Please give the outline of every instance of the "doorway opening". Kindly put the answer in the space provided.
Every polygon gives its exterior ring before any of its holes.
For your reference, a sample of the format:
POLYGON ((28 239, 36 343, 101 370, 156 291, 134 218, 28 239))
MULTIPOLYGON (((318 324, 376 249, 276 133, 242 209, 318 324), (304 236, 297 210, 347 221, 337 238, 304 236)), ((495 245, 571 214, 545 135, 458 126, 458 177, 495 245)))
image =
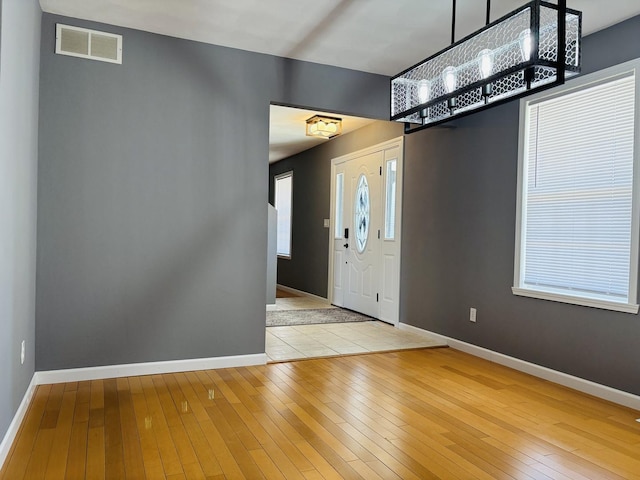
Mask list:
MULTIPOLYGON (((333 301, 332 266, 333 251, 330 243, 335 241, 335 213, 333 176, 334 161, 339 154, 346 158, 362 147, 370 145, 378 140, 393 139, 402 146, 402 124, 366 119, 354 119, 362 122, 354 129, 349 118, 332 112, 321 112, 277 106, 271 106, 270 139, 269 200, 272 206, 275 202, 276 180, 286 174, 291 174, 291 239, 289 255, 271 255, 277 268, 268 274, 273 278, 273 303, 267 302, 268 317, 272 319, 274 314, 296 306, 285 306, 281 304, 306 304, 307 308, 298 308, 299 314, 304 316, 301 323, 314 323, 293 328, 311 327, 317 329, 334 322, 336 318, 327 318, 330 309, 333 317, 345 318, 344 322, 367 323, 381 318, 379 312, 346 303, 333 301), (290 130, 296 130, 299 138, 305 137, 305 120, 322 113, 343 118, 343 134, 330 140, 312 139, 314 143, 295 153, 283 154, 295 141, 290 130), (278 141, 278 131, 284 129, 283 110, 290 114, 288 139, 281 135, 278 141), (285 297, 276 294, 277 290, 285 291, 285 297)), ((399 216, 401 189, 397 189, 397 181, 393 185, 393 191, 386 192, 387 179, 401 172, 401 150, 396 149, 397 156, 383 175, 383 180, 366 180, 360 191, 365 207, 367 200, 375 199, 371 212, 360 211, 361 228, 383 211, 390 212, 388 208, 383 208, 388 199, 395 213, 387 219, 387 231, 399 232, 400 224, 393 224, 399 216)), ((385 240, 385 231, 380 232, 379 240, 376 226, 375 231, 362 228, 355 239, 361 241, 359 255, 376 244, 385 240), (364 239, 364 233, 371 236, 364 239)), ((383 261, 375 264, 374 272, 367 272, 368 278, 382 274, 386 265, 383 261)), ((387 253, 390 242, 399 242, 398 235, 391 238, 387 235, 385 246, 377 250, 387 253)), ((382 319, 395 325, 394 316, 386 315, 382 319)), ((399 251, 393 255, 399 268, 399 251)), ((376 279, 376 285, 387 285, 381 280, 376 279)), ((275 339, 278 347, 287 347, 275 339)), ((268 333, 267 346, 269 350, 269 339, 274 340, 268 333)), ((277 239, 277 232, 269 237, 277 239)), ((368 149, 380 149, 377 145, 368 149)), ((383 292, 377 292, 381 300, 383 292)), ((389 259, 386 263, 389 272, 389 259)))

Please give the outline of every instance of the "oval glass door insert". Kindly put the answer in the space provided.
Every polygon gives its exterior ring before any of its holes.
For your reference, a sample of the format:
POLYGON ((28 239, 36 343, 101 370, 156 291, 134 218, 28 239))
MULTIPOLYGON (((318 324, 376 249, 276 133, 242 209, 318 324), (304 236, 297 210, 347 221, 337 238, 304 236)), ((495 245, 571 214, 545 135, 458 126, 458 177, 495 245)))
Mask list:
POLYGON ((354 219, 356 248, 358 253, 362 253, 365 249, 368 240, 370 216, 370 198, 368 182, 364 174, 361 174, 358 180, 356 191, 354 210, 354 219))

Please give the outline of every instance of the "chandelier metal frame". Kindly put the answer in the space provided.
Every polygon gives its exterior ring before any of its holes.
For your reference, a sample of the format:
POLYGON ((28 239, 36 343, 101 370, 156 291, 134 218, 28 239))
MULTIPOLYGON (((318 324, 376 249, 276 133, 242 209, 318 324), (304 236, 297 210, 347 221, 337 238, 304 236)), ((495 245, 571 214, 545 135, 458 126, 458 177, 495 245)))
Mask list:
MULTIPOLYGON (((533 0, 495 21, 489 24, 490 0, 487 0, 487 25, 391 78, 391 120, 405 122, 405 133, 410 133, 447 122, 535 92, 563 84, 567 76, 579 74, 581 66, 582 12, 566 8, 566 0, 559 0, 557 5, 541 0, 533 0)), ((455 30, 455 0, 453 0, 452 42, 455 30)))

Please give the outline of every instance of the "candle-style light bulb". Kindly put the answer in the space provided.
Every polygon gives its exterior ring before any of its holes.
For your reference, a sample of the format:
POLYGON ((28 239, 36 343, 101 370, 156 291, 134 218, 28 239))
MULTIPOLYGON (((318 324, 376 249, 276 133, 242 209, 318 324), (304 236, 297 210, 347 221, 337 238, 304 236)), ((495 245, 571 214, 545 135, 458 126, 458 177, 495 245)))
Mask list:
MULTIPOLYGON (((424 104, 429 100, 430 96, 431 84, 429 80, 423 79, 418 82, 418 100, 420 104, 424 104)), ((420 115, 423 121, 428 118, 428 108, 425 108, 420 111, 420 115)))
POLYGON ((484 49, 479 53, 478 58, 478 64, 481 76, 484 79, 488 78, 493 73, 494 57, 493 51, 489 49, 484 49))
MULTIPOLYGON (((493 72, 494 58, 494 54, 492 50, 488 49, 484 49, 479 53, 478 58, 478 63, 480 74, 482 79, 486 79, 491 76, 493 72)), ((488 83, 482 86, 482 94, 485 99, 485 102, 488 102, 488 98, 492 93, 492 83, 488 83)))
MULTIPOLYGON (((453 66, 449 66, 443 70, 442 76, 445 88, 445 90, 450 94, 456 90, 457 80, 456 70, 453 66)), ((454 96, 448 99, 447 102, 448 108, 453 112, 457 105, 457 97, 454 96)))
POLYGON ((533 47, 533 41, 532 34, 531 30, 527 28, 519 34, 519 41, 522 57, 524 61, 530 61, 533 47))
POLYGON ((429 80, 423 79, 418 82, 418 98, 420 104, 426 103, 429 99, 430 95, 430 84, 429 80))
POLYGON ((453 66, 449 66, 443 70, 442 76, 447 93, 452 93, 456 88, 457 79, 456 76, 456 70, 453 66))

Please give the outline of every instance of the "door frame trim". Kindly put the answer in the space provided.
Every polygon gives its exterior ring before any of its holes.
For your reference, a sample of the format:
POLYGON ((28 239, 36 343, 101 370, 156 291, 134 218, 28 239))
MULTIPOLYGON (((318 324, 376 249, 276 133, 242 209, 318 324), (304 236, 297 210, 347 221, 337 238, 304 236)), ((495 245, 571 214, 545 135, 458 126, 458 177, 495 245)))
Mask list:
MULTIPOLYGON (((329 205, 330 223, 329 230, 328 269, 327 296, 329 303, 333 304, 334 270, 334 260, 333 255, 334 251, 335 213, 335 186, 336 166, 351 160, 367 155, 397 147, 399 149, 396 190, 397 211, 401 214, 395 218, 397 233, 396 241, 398 242, 398 289, 397 296, 398 300, 397 305, 398 310, 394 324, 397 327, 399 323, 400 295, 401 288, 400 284, 402 241, 402 226, 404 161, 404 136, 399 136, 384 142, 347 154, 331 159, 331 165, 330 194, 329 205)), ((386 185, 382 183, 381 190, 384 194, 386 185)))

